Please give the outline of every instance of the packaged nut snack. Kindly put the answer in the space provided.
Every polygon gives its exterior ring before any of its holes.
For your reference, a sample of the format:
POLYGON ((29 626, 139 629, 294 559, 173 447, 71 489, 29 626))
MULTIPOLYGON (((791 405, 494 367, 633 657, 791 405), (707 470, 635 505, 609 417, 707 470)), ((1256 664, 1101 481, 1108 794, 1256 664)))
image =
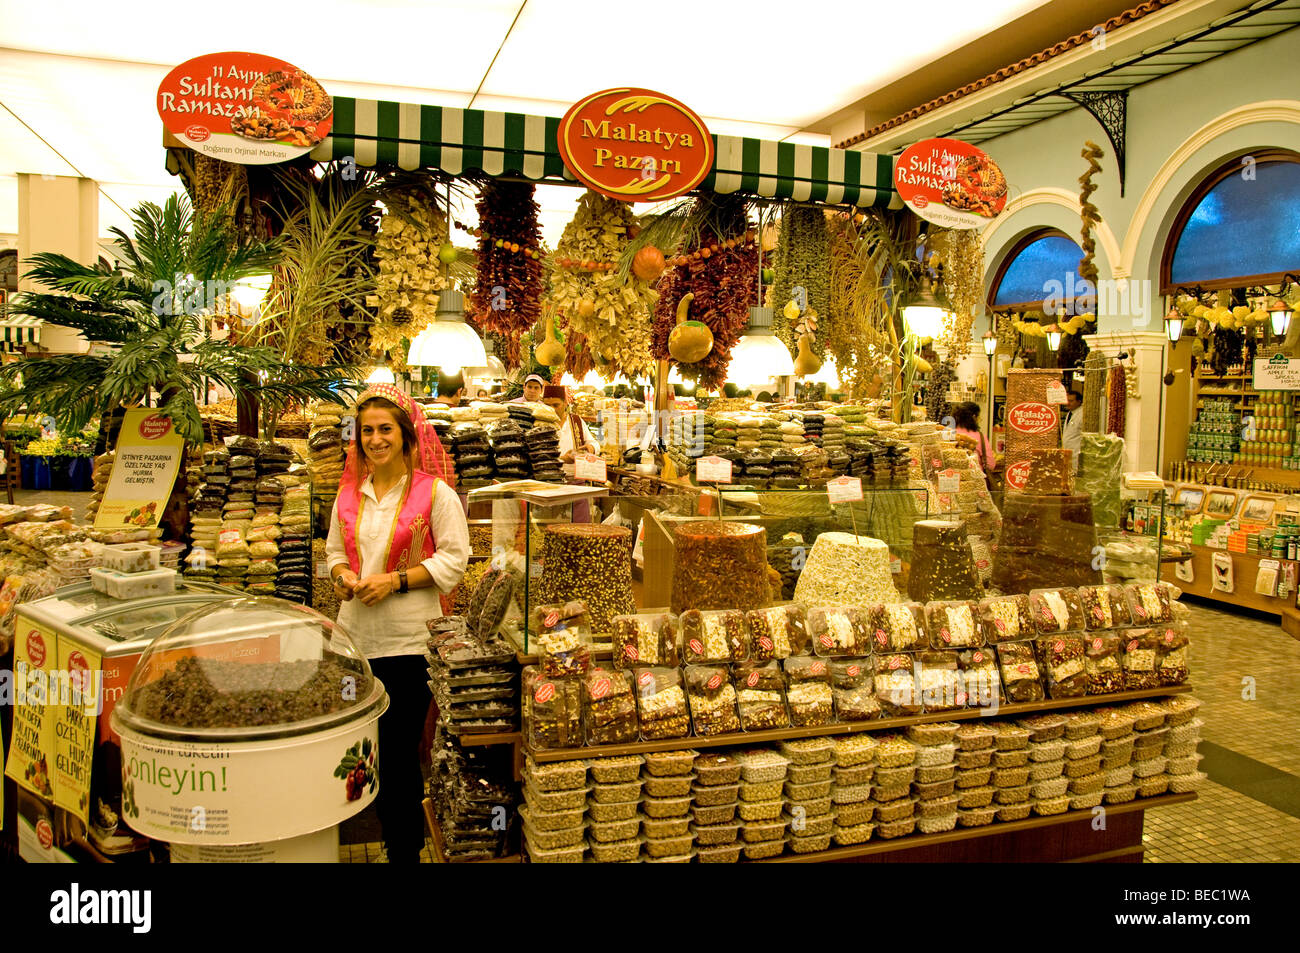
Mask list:
POLYGON ((963 680, 958 670, 957 652, 947 651, 922 651, 915 654, 915 675, 923 707, 926 712, 943 711, 965 707, 967 699, 963 680))
POLYGON ((877 767, 873 761, 865 764, 861 764, 850 767, 833 766, 832 779, 836 785, 852 786, 857 784, 868 783, 872 781, 877 767))
POLYGON ((875 675, 873 685, 874 691, 884 711, 891 715, 914 715, 922 713, 922 704, 915 677, 913 656, 905 654, 891 654, 874 656, 875 675))
POLYGON ((582 863, 586 849, 586 843, 580 843, 573 846, 550 850, 545 849, 530 843, 525 837, 525 844, 530 861, 534 863, 582 863))
MULTIPOLYGON (((646 773, 641 777, 644 793, 649 797, 681 797, 690 795, 694 778, 693 774, 679 776, 659 777, 646 773)), ((657 836, 647 829, 646 834, 650 836, 657 836)))
POLYGON ((740 785, 740 797, 742 801, 768 801, 781 797, 784 782, 779 780, 758 782, 742 781, 740 785))
POLYGON ((756 661, 780 660, 795 654, 801 654, 806 651, 808 638, 803 608, 797 604, 790 603, 749 611, 746 616, 749 632, 749 657, 756 661))
POLYGON ((1124 690, 1124 679, 1121 636, 1115 633, 1090 633, 1085 638, 1085 672, 1087 683, 1087 694, 1107 694, 1124 690))
POLYGON ((958 810, 958 825, 962 827, 970 827, 985 826, 992 823, 998 812, 997 806, 991 805, 984 807, 958 810))
MULTIPOLYGON (((1031 761, 1029 768, 1029 779, 1031 783, 1037 783, 1059 777, 1063 774, 1066 762, 1063 758, 1053 760, 1043 761, 1031 761)), ((1055 742, 1049 744, 1058 745, 1062 742, 1055 742)))
POLYGON ((690 724, 687 702, 682 686, 680 673, 674 668, 653 667, 647 668, 638 667, 633 672, 642 737, 648 740, 689 736, 690 724))
POLYGON ((683 657, 687 664, 740 662, 747 658, 749 638, 744 614, 738 610, 688 610, 679 617, 683 641, 683 657))
POLYGON ((1180 695, 1165 699, 1158 704, 1167 712, 1167 726, 1174 728, 1192 722, 1201 706, 1201 702, 1197 699, 1186 695, 1180 695))
POLYGON ((832 739, 835 764, 839 768, 848 768, 873 762, 880 745, 877 739, 868 734, 859 733, 836 737, 832 739))
POLYGON ((791 834, 799 838, 820 836, 833 832, 835 825, 835 816, 832 812, 831 798, 827 797, 820 800, 816 805, 820 810, 814 811, 796 804, 783 817, 786 821, 791 834))
POLYGON ((830 781, 834 767, 833 754, 833 748, 828 744, 828 753, 825 761, 816 764, 792 763, 787 772, 787 784, 798 785, 805 785, 830 781))
MULTIPOLYGON (((1160 703, 1148 701, 1140 701, 1126 706, 1128 711, 1134 718, 1133 728, 1140 732, 1149 732, 1165 725, 1165 710, 1160 703)), ((1143 747, 1139 742, 1138 747, 1143 747)))
POLYGON ((748 843, 753 844, 774 841, 781 843, 784 837, 786 829, 786 822, 778 816, 776 819, 757 819, 745 823, 742 828, 742 838, 748 843))
MULTIPOLYGON (((1030 744, 1035 745, 1064 738, 1068 718, 1064 715, 1049 713, 1045 713, 1021 718, 1019 724, 1030 731, 1030 744)), ((1063 757, 1063 753, 1051 757, 1063 757)), ((1035 760, 1045 760, 1036 758, 1035 760)))
POLYGON ((880 823, 890 823, 915 816, 916 798, 912 797, 906 797, 885 802, 875 802, 875 818, 880 823))
POLYGON ((842 722, 855 722, 876 719, 882 716, 881 704, 874 694, 873 686, 866 685, 858 688, 833 690, 835 717, 842 722))
MULTIPOLYGON (((958 789, 980 787, 986 785, 990 782, 994 768, 988 763, 982 766, 976 766, 965 768, 960 767, 963 756, 972 753, 958 752, 958 769, 955 780, 958 789)), ((980 754, 992 755, 991 749, 980 754)))
POLYGON ((590 787, 553 792, 544 792, 526 784, 523 792, 525 801, 530 808, 536 811, 547 812, 564 811, 585 808, 590 787))
POLYGON ((1131 616, 1123 586, 1115 585, 1103 585, 1101 586, 1081 586, 1077 591, 1083 608, 1085 625, 1088 630, 1109 629, 1131 625, 1131 616))
POLYGON ((1032 643, 1017 642, 998 644, 997 650, 1003 690, 1009 702, 1024 703, 1044 700, 1044 695, 1039 670, 1032 643))
POLYGON ((640 774, 641 767, 644 763, 644 758, 640 755, 621 756, 591 759, 586 762, 593 780, 600 783, 613 783, 631 781, 635 780, 640 774))
POLYGON ((696 784, 702 787, 736 784, 741 776, 741 763, 732 755, 708 750, 695 760, 696 784))
POLYGON ((597 783, 592 785, 592 801, 599 804, 612 803, 622 803, 639 800, 642 792, 643 783, 639 778, 632 781, 609 784, 603 784, 597 783))
POLYGON ((790 724, 785 702, 784 678, 780 666, 775 662, 758 663, 746 662, 733 666, 733 680, 736 690, 740 722, 743 730, 749 731, 786 727, 790 724))
MULTIPOLYGON (((827 680, 810 679, 801 681, 793 681, 787 689, 787 703, 791 725, 798 727, 815 727, 830 723, 834 715, 832 690, 827 680)), ((824 664, 823 660, 817 659, 812 664, 824 664)), ((796 660, 787 658, 787 663, 796 660)))
POLYGON ((626 669, 639 665, 674 667, 679 666, 678 639, 678 618, 668 613, 640 613, 613 617, 611 637, 614 667, 626 669))
POLYGON ((1086 694, 1087 676, 1085 670, 1085 636, 1057 635, 1036 640, 1036 648, 1042 669, 1046 675, 1048 698, 1078 697, 1086 694))
MULTIPOLYGON (((966 702, 969 707, 987 708, 999 706, 1002 699, 1001 679, 994 650, 989 647, 963 650, 957 653, 958 669, 966 695, 966 702)), ((993 743, 991 731, 988 735, 989 744, 993 743)))
POLYGON ((876 760, 880 768, 901 767, 914 764, 917 754, 917 746, 900 735, 888 734, 877 737, 876 760))
POLYGON ((836 825, 843 827, 853 826, 873 820, 877 806, 875 801, 867 801, 836 805, 832 807, 832 816, 836 825))
POLYGON ((1160 686, 1160 677, 1157 667, 1157 654, 1163 629, 1151 628, 1132 628, 1122 631, 1121 638, 1123 645, 1124 686, 1126 690, 1152 689, 1160 686))
POLYGON ((960 752, 974 752, 993 748, 995 733, 991 727, 981 724, 968 722, 959 725, 954 738, 960 752))
POLYGON ((543 675, 540 668, 531 665, 522 672, 523 695, 522 700, 524 730, 533 748, 563 748, 581 746, 583 742, 582 724, 581 681, 575 678, 551 678, 543 675))
POLYGON ((924 724, 912 725, 904 730, 910 740, 921 745, 942 745, 952 743, 955 739, 960 725, 956 722, 932 722, 924 724))
POLYGON ((1072 760, 1094 756, 1100 752, 1102 744, 1102 738, 1098 733, 1089 737, 1071 740, 1067 736, 1066 751, 1066 757, 1072 760))
POLYGON ((1032 611, 1039 633, 1045 635, 1063 632, 1081 631, 1085 628, 1083 606, 1075 589, 1067 588, 1057 589, 1036 589, 1029 592, 1032 611))
POLYGON ((609 842, 602 842, 594 839, 589 842, 593 860, 600 863, 634 862, 638 859, 643 841, 641 837, 634 837, 626 840, 609 842))
POLYGON ((528 782, 539 790, 546 792, 553 792, 585 787, 587 770, 585 762, 580 760, 537 763, 526 757, 524 769, 528 782))
POLYGON ((695 760, 699 756, 699 752, 693 749, 659 752, 648 752, 644 755, 646 771, 650 774, 656 776, 673 776, 690 774, 695 760))
MULTIPOLYGON (((518 808, 526 826, 537 832, 558 832, 575 830, 579 831, 583 830, 583 809, 552 812, 533 812, 525 805, 518 808)), ((538 845, 550 849, 578 842, 579 838, 574 838, 566 844, 561 842, 545 843, 538 839, 538 845)))
POLYGON ((638 815, 628 820, 609 822, 588 822, 587 831, 593 841, 601 844, 632 839, 638 835, 642 821, 642 817, 638 815))
POLYGON ((701 737, 741 731, 736 705, 736 693, 731 681, 729 670, 724 665, 710 666, 692 665, 685 668, 687 691, 695 733, 701 737))
POLYGON ((1009 751, 997 751, 993 753, 992 764, 995 769, 1020 767, 1028 764, 1030 759, 1030 748, 1023 748, 1009 751))
POLYGON ((696 787, 693 792, 696 807, 707 808, 724 807, 735 804, 738 799, 740 786, 738 782, 731 784, 696 787))
POLYGON ((992 726, 996 732, 995 743, 996 750, 1005 751, 1027 748, 1030 740, 1030 730, 1012 722, 995 722, 992 726))
POLYGON ((991 644, 1029 639, 1037 635, 1030 600, 1027 595, 1009 595, 984 598, 978 605, 979 621, 986 641, 991 644))
POLYGON ((654 858, 661 858, 676 857, 689 853, 693 845, 693 837, 689 832, 685 835, 680 837, 657 839, 647 837, 643 846, 648 856, 654 858))
POLYGON ((642 802, 642 807, 647 817, 653 819, 682 816, 689 812, 692 799, 688 796, 677 798, 645 798, 642 802))
POLYGON ((958 787, 956 791, 959 809, 966 809, 986 807, 992 804, 995 791, 994 786, 986 785, 963 787, 958 787))
POLYGON ((870 638, 868 634, 866 613, 863 608, 852 606, 821 606, 808 609, 807 626, 813 648, 817 655, 828 657, 860 656, 871 653, 870 638))
POLYGON ((894 652, 911 651, 919 647, 924 639, 926 630, 925 609, 922 604, 913 602, 890 604, 876 604, 869 607, 867 624, 875 652, 894 652))
POLYGON ((583 720, 587 745, 624 743, 638 740, 639 728, 630 672, 594 667, 582 678, 583 720))
POLYGON ((755 749, 738 753, 737 757, 742 765, 742 778, 747 782, 784 781, 789 762, 789 758, 768 749, 755 749))
POLYGON ((739 843, 711 846, 706 846, 697 841, 700 845, 695 849, 695 860, 700 863, 738 863, 743 846, 739 843))
POLYGON ((977 623, 977 603, 968 602, 931 602, 926 607, 927 628, 930 646, 935 649, 952 649, 981 646, 984 641, 982 629, 977 623))
POLYGON ((869 656, 860 658, 834 659, 826 663, 832 687, 836 689, 851 689, 865 687, 870 688, 873 680, 873 668, 869 656))
POLYGON ((784 741, 780 743, 781 753, 784 757, 788 758, 791 764, 805 765, 821 765, 833 758, 835 753, 835 742, 833 738, 819 737, 813 738, 784 741))
POLYGON ((1187 623, 1175 622, 1158 627, 1157 652, 1157 672, 1161 686, 1178 685, 1185 683, 1188 677, 1188 649, 1189 641, 1187 623))
POLYGON ((594 801, 589 801, 587 806, 588 814, 592 823, 603 823, 624 822, 636 819, 639 826, 640 812, 640 800, 635 801, 602 803, 594 801))
POLYGON ((556 677, 586 674, 590 663, 590 647, 591 639, 585 602, 575 601, 560 605, 538 606, 530 612, 530 632, 534 634, 541 656, 541 669, 546 676, 556 677))
POLYGON ((783 839, 776 839, 771 841, 745 844, 743 850, 746 860, 753 861, 765 859, 778 856, 784 852, 785 844, 783 839))
POLYGON ((1166 583, 1128 585, 1125 589, 1133 622, 1138 625, 1153 625, 1174 621, 1173 609, 1174 595, 1173 587, 1166 583))

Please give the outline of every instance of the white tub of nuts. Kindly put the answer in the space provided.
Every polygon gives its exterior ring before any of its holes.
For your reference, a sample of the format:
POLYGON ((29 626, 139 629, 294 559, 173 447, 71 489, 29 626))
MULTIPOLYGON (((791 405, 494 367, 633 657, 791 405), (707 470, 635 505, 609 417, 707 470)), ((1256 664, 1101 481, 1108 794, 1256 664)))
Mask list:
POLYGON ((737 755, 742 765, 742 776, 745 782, 758 783, 784 780, 789 763, 789 759, 776 752, 764 749, 748 750, 737 755))

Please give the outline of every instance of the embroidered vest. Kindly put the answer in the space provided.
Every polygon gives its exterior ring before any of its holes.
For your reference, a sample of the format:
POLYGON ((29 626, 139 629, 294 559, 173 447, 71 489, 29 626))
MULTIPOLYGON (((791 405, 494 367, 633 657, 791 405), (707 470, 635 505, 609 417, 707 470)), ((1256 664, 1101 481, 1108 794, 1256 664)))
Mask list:
MULTIPOLYGON (((409 569, 435 553, 436 545, 431 524, 431 515, 439 479, 416 469, 407 482, 388 540, 383 563, 387 572, 409 569)), ((345 551, 350 569, 355 573, 361 573, 361 563, 357 541, 357 532, 367 499, 361 492, 344 492, 338 497, 338 509, 345 551)))

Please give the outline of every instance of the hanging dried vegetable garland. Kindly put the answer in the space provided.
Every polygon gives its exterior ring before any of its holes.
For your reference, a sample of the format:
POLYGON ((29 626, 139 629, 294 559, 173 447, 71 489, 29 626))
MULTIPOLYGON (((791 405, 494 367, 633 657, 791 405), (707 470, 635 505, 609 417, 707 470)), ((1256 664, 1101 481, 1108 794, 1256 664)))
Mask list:
POLYGON ((630 378, 647 376, 653 365, 650 353, 651 319, 657 295, 650 283, 631 275, 620 277, 617 265, 637 225, 629 205, 588 190, 581 198, 574 217, 565 228, 551 261, 555 264, 545 305, 546 314, 554 315, 565 332, 568 371, 579 380, 594 368, 608 380, 620 372, 630 378))
POLYGON ((1085 377, 1083 399, 1083 414, 1082 431, 1089 433, 1096 433, 1100 431, 1102 405, 1105 388, 1107 361, 1106 356, 1097 351, 1091 351, 1085 361, 1085 377))
MULTIPOLYGON (((798 322, 798 316, 792 321, 786 314, 786 305, 794 300, 801 316, 811 308, 818 317, 829 314, 830 290, 830 237, 827 227, 825 212, 821 206, 791 203, 782 212, 778 241, 774 258, 775 279, 772 285, 770 303, 775 312, 773 331, 788 348, 794 349, 798 336, 792 329, 798 322)), ((824 354, 824 343, 812 341, 814 354, 824 354)), ((823 337, 827 329, 823 327, 823 337)))
POLYGON ((1081 244, 1084 254, 1078 268, 1079 276, 1096 288, 1098 277, 1098 271, 1094 262, 1096 245, 1092 235, 1093 228, 1102 221, 1099 211, 1090 201, 1091 194, 1098 188, 1092 181, 1092 177, 1103 169, 1097 160, 1105 155, 1104 151, 1092 141, 1085 141, 1085 146, 1080 155, 1089 161, 1088 170, 1078 178, 1081 185, 1080 197, 1081 217, 1081 244))
POLYGON ((480 225, 471 233, 478 238, 476 283, 469 299, 469 318, 479 329, 494 333, 502 346, 508 367, 520 365, 520 335, 536 324, 541 314, 541 303, 544 292, 543 255, 537 205, 532 184, 489 179, 483 183, 476 204, 480 225))
POLYGON ((951 360, 960 361, 969 354, 971 345, 971 332, 976 317, 982 310, 983 280, 983 257, 978 232, 972 229, 940 229, 933 237, 935 248, 943 265, 943 286, 954 311, 945 320, 939 343, 947 348, 951 360))
POLYGON ((1118 361, 1108 376, 1109 393, 1107 419, 1107 432, 1123 438, 1125 434, 1126 418, 1126 405, 1128 394, 1125 367, 1118 361))
POLYGON ((894 339, 889 280, 903 256, 910 253, 899 235, 900 221, 888 218, 879 210, 871 209, 848 215, 837 215, 829 222, 831 271, 830 315, 822 331, 825 346, 835 359, 837 371, 849 394, 856 399, 865 398, 879 377, 879 389, 891 387, 896 374, 899 358, 898 342, 894 339))
POLYGON ((371 326, 370 350, 378 355, 391 354, 393 369, 399 373, 406 369, 403 339, 411 340, 435 318, 439 294, 450 286, 439 252, 448 241, 448 220, 432 179, 422 181, 411 176, 384 190, 382 198, 386 211, 380 222, 376 248, 379 270, 376 280, 376 293, 366 302, 376 309, 375 323, 371 326))
POLYGON ((687 292, 694 295, 689 309, 691 318, 706 323, 713 334, 714 346, 705 358, 695 364, 679 365, 682 375, 709 389, 720 389, 725 382, 731 350, 746 327, 749 308, 757 303, 758 251, 747 217, 745 200, 729 196, 716 196, 710 199, 697 199, 696 203, 711 202, 708 218, 713 226, 700 229, 690 247, 673 259, 673 266, 666 270, 658 285, 659 297, 654 314, 652 350, 657 359, 669 359, 668 339, 676 323, 677 304, 687 292))

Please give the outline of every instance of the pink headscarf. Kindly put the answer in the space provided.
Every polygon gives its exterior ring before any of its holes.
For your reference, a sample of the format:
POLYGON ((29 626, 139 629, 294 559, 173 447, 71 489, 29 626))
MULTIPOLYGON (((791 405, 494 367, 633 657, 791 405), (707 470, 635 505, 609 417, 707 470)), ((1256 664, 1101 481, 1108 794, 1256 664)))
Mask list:
MULTIPOLYGON (((454 488, 455 482, 453 462, 443 447, 435 429, 426 419, 420 407, 411 396, 388 384, 376 384, 368 387, 357 399, 356 407, 373 397, 381 397, 394 403, 412 421, 417 437, 417 446, 413 453, 415 469, 436 477, 454 488)), ((340 483, 340 492, 349 487, 360 493, 360 487, 369 471, 369 464, 358 450, 360 435, 360 418, 355 421, 356 432, 354 440, 348 444, 346 463, 340 483)))

